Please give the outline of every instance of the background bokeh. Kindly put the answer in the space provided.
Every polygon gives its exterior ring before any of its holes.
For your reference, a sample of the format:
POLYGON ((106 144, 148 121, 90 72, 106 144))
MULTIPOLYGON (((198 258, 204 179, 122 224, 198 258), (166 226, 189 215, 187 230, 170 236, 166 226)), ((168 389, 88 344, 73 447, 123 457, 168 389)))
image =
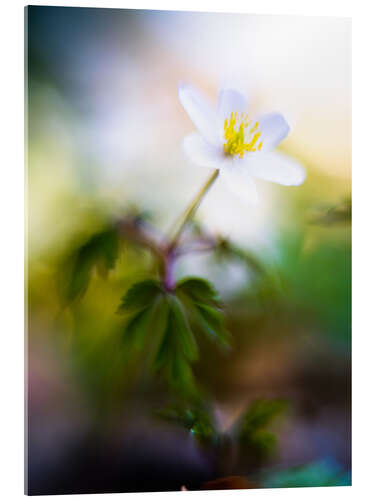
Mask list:
POLYGON ((228 239, 237 249, 258 259, 279 280, 278 292, 263 289, 245 258, 224 259, 209 254, 187 256, 179 261, 178 274, 203 276, 213 281, 226 305, 228 327, 233 336, 233 348, 229 356, 203 344, 201 360, 196 367, 197 376, 213 396, 215 411, 224 429, 256 398, 286 398, 289 410, 275 428, 280 443, 269 461, 259 464, 247 456, 241 457, 237 471, 259 486, 296 486, 350 483, 351 455, 351 248, 350 215, 351 183, 351 25, 349 19, 50 7, 27 8, 28 189, 28 475, 30 492, 142 491, 180 488, 182 484, 195 488, 213 478, 210 458, 182 428, 152 420, 149 410, 164 398, 152 385, 138 391, 131 387, 132 367, 118 361, 115 332, 122 326, 115 310, 124 291, 150 268, 150 255, 136 248, 126 247, 115 267, 106 278, 95 273, 84 298, 70 309, 61 306, 58 283, 67 257, 109 218, 118 218, 130 213, 142 213, 161 233, 167 230, 206 179, 208 171, 193 167, 181 152, 181 139, 193 128, 176 95, 179 81, 188 81, 202 88, 213 103, 219 85, 232 82, 249 94, 252 112, 282 111, 293 129, 280 148, 306 165, 307 181, 298 189, 258 182, 262 202, 255 207, 244 206, 218 181, 197 212, 197 221, 212 234, 228 239))

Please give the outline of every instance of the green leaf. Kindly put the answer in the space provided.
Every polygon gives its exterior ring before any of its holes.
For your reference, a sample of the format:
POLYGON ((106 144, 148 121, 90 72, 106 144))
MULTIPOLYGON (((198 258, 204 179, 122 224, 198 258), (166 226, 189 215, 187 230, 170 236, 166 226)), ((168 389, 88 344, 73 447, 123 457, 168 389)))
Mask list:
POLYGON ((253 402, 248 410, 244 415, 242 427, 244 432, 251 432, 263 428, 272 422, 274 419, 285 411, 287 405, 285 401, 276 399, 277 400, 262 400, 260 399, 253 402))
POLYGON ((162 294, 155 299, 154 311, 152 317, 152 326, 150 338, 150 346, 149 346, 151 354, 150 359, 150 369, 153 370, 157 369, 158 357, 167 333, 169 312, 169 300, 166 294, 162 294))
POLYGON ((63 273, 61 277, 62 285, 62 294, 64 299, 69 303, 74 301, 75 299, 80 298, 85 294, 90 282, 92 269, 94 264, 92 259, 82 253, 77 255, 75 259, 65 265, 63 273))
POLYGON ((132 313, 124 329, 123 339, 126 345, 126 353, 135 365, 141 364, 145 373, 150 373, 155 372, 158 354, 166 332, 169 309, 169 302, 165 294, 157 294, 149 305, 132 313))
POLYGON ((173 337, 170 333, 169 317, 170 311, 169 305, 169 301, 165 299, 165 317, 164 330, 158 350, 156 354, 155 361, 155 371, 161 371, 167 365, 170 357, 170 353, 172 350, 172 345, 173 337))
POLYGON ((240 442, 250 448, 254 454, 257 454, 261 459, 269 455, 274 449, 277 443, 276 436, 271 432, 265 429, 269 424, 286 409, 286 402, 282 400, 255 400, 245 414, 241 422, 239 436, 240 442))
POLYGON ((181 391, 185 394, 193 394, 195 391, 195 381, 192 369, 189 362, 185 358, 175 355, 171 360, 169 366, 169 381, 172 386, 174 386, 177 391, 181 391))
POLYGON ((166 301, 168 305, 168 312, 166 324, 165 333, 156 357, 155 364, 156 371, 159 372, 173 390, 182 396, 192 396, 197 393, 193 372, 190 364, 198 358, 198 349, 193 335, 188 324, 181 302, 174 296, 168 295, 166 301))
POLYGON ((114 228, 110 227, 93 235, 82 245, 73 252, 61 268, 59 275, 59 279, 63 298, 69 303, 83 296, 88 288, 95 265, 102 274, 106 274, 109 270, 114 268, 119 252, 119 240, 117 232, 114 228))
POLYGON ((197 390, 193 373, 189 362, 175 347, 171 342, 171 338, 168 331, 161 348, 158 353, 156 364, 157 370, 162 376, 173 390, 181 396, 191 395, 192 396, 196 394, 197 390))
POLYGON ((124 333, 124 338, 129 341, 133 343, 137 350, 141 350, 143 347, 146 339, 146 335, 152 315, 153 307, 151 306, 135 314, 126 325, 124 333))
MULTIPOLYGON (((193 335, 191 331, 179 300, 175 297, 169 296, 167 300, 168 305, 168 309, 165 333, 157 358, 157 365, 159 369, 166 365, 171 365, 176 362, 185 363, 185 359, 192 361, 196 360, 198 356, 198 349, 193 335)), ((177 370, 174 366, 172 370, 177 370)))
POLYGON ((242 443, 256 451, 257 455, 261 458, 269 456, 275 449, 277 443, 277 439, 274 433, 267 431, 263 430, 259 430, 252 433, 241 437, 242 443))
POLYGON ((208 335, 216 340, 220 341, 223 345, 227 346, 229 345, 230 335, 226 329, 224 323, 224 319, 223 315, 221 311, 210 306, 201 303, 197 303, 195 307, 200 324, 202 328, 208 335))
POLYGON ((201 414, 195 415, 195 419, 190 429, 190 433, 194 435, 195 439, 200 442, 204 442, 211 441, 217 437, 212 423, 207 415, 203 413, 199 413, 201 414))
POLYGON ((226 346, 229 345, 230 336, 224 325, 224 319, 222 311, 219 308, 219 298, 217 292, 213 286, 209 281, 200 278, 190 277, 179 281, 176 288, 176 293, 185 303, 187 307, 195 316, 201 328, 210 338, 215 340, 226 346))
POLYGON ((181 353, 190 361, 195 361, 198 357, 198 350, 196 342, 186 318, 183 310, 183 306, 177 298, 173 297, 170 303, 170 310, 169 323, 172 331, 171 334, 175 336, 176 343, 181 350, 181 353))
POLYGON ((161 285, 157 280, 149 279, 135 284, 129 289, 123 297, 120 305, 118 309, 119 313, 129 312, 133 312, 138 310, 143 309, 149 306, 153 303, 156 298, 162 291, 161 285))
POLYGON ((217 305, 219 304, 219 300, 218 293, 210 282, 201 278, 192 277, 188 277, 181 280, 177 283, 176 290, 177 293, 182 292, 188 296, 192 301, 196 302, 211 303, 217 305))
POLYGON ((96 247, 97 257, 102 259, 107 269, 113 269, 115 265, 118 256, 119 250, 119 239, 118 234, 116 230, 111 228, 100 233, 93 238, 92 245, 96 247))

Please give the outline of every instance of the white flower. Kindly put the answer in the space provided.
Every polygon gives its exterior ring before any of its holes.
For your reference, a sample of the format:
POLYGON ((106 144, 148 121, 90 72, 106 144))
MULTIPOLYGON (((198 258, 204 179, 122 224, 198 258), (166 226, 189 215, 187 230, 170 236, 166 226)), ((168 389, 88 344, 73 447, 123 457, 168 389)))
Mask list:
POLYGON ((282 115, 278 113, 265 114, 251 121, 247 113, 248 104, 245 96, 239 91, 228 88, 219 91, 217 110, 192 86, 188 84, 181 84, 178 90, 179 98, 185 110, 196 127, 197 131, 185 137, 183 143, 183 149, 191 161, 197 165, 220 170, 220 177, 227 182, 228 187, 245 202, 256 203, 257 199, 257 192, 254 178, 258 178, 288 186, 302 184, 305 178, 305 169, 291 158, 284 154, 272 150, 288 135, 290 128, 282 115))

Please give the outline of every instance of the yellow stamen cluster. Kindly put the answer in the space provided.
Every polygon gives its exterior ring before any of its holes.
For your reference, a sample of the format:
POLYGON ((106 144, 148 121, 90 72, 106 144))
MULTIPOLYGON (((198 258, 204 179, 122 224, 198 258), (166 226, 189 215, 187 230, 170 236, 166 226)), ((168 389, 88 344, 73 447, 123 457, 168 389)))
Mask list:
POLYGON ((224 139, 225 137, 224 151, 226 154, 234 156, 238 155, 241 159, 245 152, 254 152, 262 149, 262 142, 257 143, 258 140, 261 134, 258 130, 259 123, 257 122, 249 131, 250 124, 248 116, 244 113, 232 112, 229 121, 226 117, 224 124, 224 139))

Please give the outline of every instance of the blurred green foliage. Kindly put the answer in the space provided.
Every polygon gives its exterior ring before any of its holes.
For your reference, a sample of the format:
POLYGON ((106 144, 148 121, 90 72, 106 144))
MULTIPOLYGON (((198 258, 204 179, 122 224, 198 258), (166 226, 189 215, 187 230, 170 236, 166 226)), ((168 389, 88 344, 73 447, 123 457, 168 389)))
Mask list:
POLYGON ((189 277, 179 281, 176 286, 176 294, 185 305, 187 309, 191 314, 193 319, 198 325, 201 331, 206 334, 209 338, 226 347, 229 346, 230 340, 229 332, 225 329, 224 319, 222 311, 222 306, 217 292, 211 283, 201 278, 195 278, 189 277))
POLYGON ((180 396, 193 398, 198 396, 198 389, 196 385, 191 365, 198 359, 199 353, 197 341, 193 332, 194 326, 191 325, 189 313, 193 312, 198 318, 202 327, 202 331, 219 343, 227 342, 228 336, 224 327, 224 320, 220 310, 217 293, 209 282, 196 278, 188 278, 176 283, 175 293, 166 290, 160 281, 149 279, 134 284, 123 297, 118 311, 127 314, 128 318, 124 333, 124 338, 129 348, 142 352, 144 359, 146 352, 149 365, 148 369, 157 374, 161 375, 171 389, 180 396))
POLYGON ((286 307, 301 317, 316 323, 325 334, 348 345, 351 337, 351 241, 340 236, 333 239, 332 228, 329 234, 325 234, 327 230, 321 229, 308 233, 301 231, 285 235, 280 244, 280 264, 283 274, 285 286, 283 299, 286 307))
POLYGON ((351 486, 351 474, 343 471, 338 465, 331 461, 326 460, 313 462, 306 465, 295 467, 281 471, 270 473, 262 480, 262 486, 268 488, 283 488, 306 487, 351 486))
POLYGON ((268 457, 275 449, 277 442, 276 435, 269 430, 269 426, 281 415, 285 412, 287 405, 285 401, 273 399, 268 400, 259 399, 252 402, 247 411, 227 430, 221 430, 211 408, 201 400, 197 406, 171 406, 156 412, 158 417, 175 423, 189 430, 196 440, 200 443, 217 447, 225 451, 229 443, 235 446, 239 445, 254 458, 261 460, 268 457))
MULTIPOLYGON (((179 404, 159 412, 159 416, 174 421, 187 429, 198 442, 218 446, 224 437, 205 401, 209 396, 197 381, 194 372, 194 365, 199 358, 199 345, 202 337, 224 349, 230 348, 231 336, 225 326, 223 307, 216 288, 207 280, 197 277, 186 277, 176 282, 173 290, 166 289, 162 281, 151 276, 134 282, 123 295, 117 310, 116 321, 108 323, 106 336, 93 333, 104 327, 102 322, 94 319, 98 312, 82 299, 87 292, 95 270, 98 277, 105 278, 110 270, 115 270, 123 249, 132 244, 120 230, 121 225, 110 224, 103 229, 94 233, 73 251, 61 264, 60 281, 62 285, 64 304, 70 304, 76 325, 77 335, 73 339, 73 357, 81 373, 80 377, 90 385, 90 392, 97 401, 100 412, 106 411, 105 407, 116 408, 117 395, 125 393, 127 385, 134 384, 140 388, 146 380, 151 380, 154 376, 166 385, 172 401, 179 404), (89 321, 87 315, 93 315, 89 321)), ((284 402, 257 400, 250 407, 234 431, 234 436, 246 450, 261 459, 269 455, 276 446, 276 436, 266 428, 284 410, 284 402)), ((269 282, 269 277, 252 254, 232 249, 228 240, 224 246, 224 253, 248 262, 253 272, 254 267, 263 280, 269 282)), ((223 248, 219 243, 219 254, 223 248)), ((153 259, 159 258, 156 252, 153 259)))
POLYGON ((170 407, 156 412, 156 415, 163 420, 172 422, 188 430, 193 435, 195 440, 202 444, 210 444, 212 445, 217 444, 218 434, 213 425, 212 417, 209 409, 206 409, 170 407))
POLYGON ((135 284, 129 289, 123 297, 120 305, 118 309, 119 313, 133 312, 142 311, 150 307, 162 291, 161 283, 159 281, 152 279, 142 281, 135 284))
POLYGON ((316 211, 317 213, 311 218, 311 222, 320 225, 332 225, 341 223, 344 224, 350 224, 352 219, 352 202, 351 198, 345 198, 341 203, 322 208, 316 211))
POLYGON ((66 303, 70 303, 76 299, 82 297, 88 288, 94 268, 102 275, 106 276, 109 270, 114 268, 119 252, 119 238, 118 233, 114 227, 108 227, 93 235, 81 246, 72 253, 65 262, 60 271, 59 281, 61 294, 63 299, 66 303))
MULTIPOLYGON (((239 383, 230 376, 241 347, 251 346, 271 332, 267 348, 272 353, 274 337, 283 333, 290 344, 295 343, 299 330, 311 329, 317 344, 320 336, 337 341, 339 358, 342 345, 350 349, 351 317, 351 198, 338 198, 339 192, 348 191, 347 178, 342 182, 310 164, 306 183, 295 191, 285 187, 279 200, 277 186, 271 195, 279 203, 272 205, 271 221, 264 215, 265 237, 271 234, 270 255, 260 253, 219 234, 210 235, 196 219, 191 229, 193 236, 210 242, 213 260, 220 265, 241 264, 246 281, 227 297, 225 308, 216 289, 220 285, 198 277, 188 277, 177 282, 174 290, 167 291, 160 280, 158 256, 144 238, 133 238, 137 230, 160 216, 155 208, 130 206, 131 200, 125 199, 126 213, 134 219, 132 238, 112 222, 113 211, 124 217, 124 204, 119 211, 111 193, 105 194, 95 186, 94 164, 101 161, 94 155, 87 157, 80 141, 80 119, 87 103, 70 90, 69 73, 49 62, 29 36, 28 52, 29 142, 30 181, 35 183, 30 196, 30 213, 37 223, 30 232, 35 240, 45 242, 31 252, 28 299, 31 345, 38 345, 37 338, 42 337, 42 346, 52 345, 68 363, 68 373, 74 377, 72 386, 79 389, 80 404, 87 400, 101 427, 105 425, 103 416, 122 412, 130 397, 144 399, 145 384, 159 405, 173 403, 159 415, 187 429, 198 442, 219 446, 224 437, 213 415, 213 402, 219 395, 231 398, 239 383), (235 355, 228 360, 229 369, 225 372, 222 354, 230 351, 235 355), (210 387, 202 374, 204 368, 214 380, 210 387), (286 316, 288 328, 279 327, 286 316), (54 118, 55 114, 62 118, 60 125, 54 118), (267 322, 272 326, 267 330, 263 324, 267 322)), ((272 454, 278 441, 271 425, 287 408, 285 401, 257 399, 229 431, 240 446, 260 461, 272 454)), ((264 480, 264 485, 271 487, 315 486, 349 484, 351 479, 329 463, 317 462, 309 465, 275 473, 264 480)), ((120 200, 134 194, 125 190, 120 200)))
POLYGON ((267 400, 259 399, 252 402, 252 403, 242 418, 239 428, 239 439, 240 443, 251 451, 255 455, 261 459, 265 458, 274 451, 277 441, 275 434, 266 429, 276 418, 284 413, 287 407, 286 401, 280 400, 267 400))

